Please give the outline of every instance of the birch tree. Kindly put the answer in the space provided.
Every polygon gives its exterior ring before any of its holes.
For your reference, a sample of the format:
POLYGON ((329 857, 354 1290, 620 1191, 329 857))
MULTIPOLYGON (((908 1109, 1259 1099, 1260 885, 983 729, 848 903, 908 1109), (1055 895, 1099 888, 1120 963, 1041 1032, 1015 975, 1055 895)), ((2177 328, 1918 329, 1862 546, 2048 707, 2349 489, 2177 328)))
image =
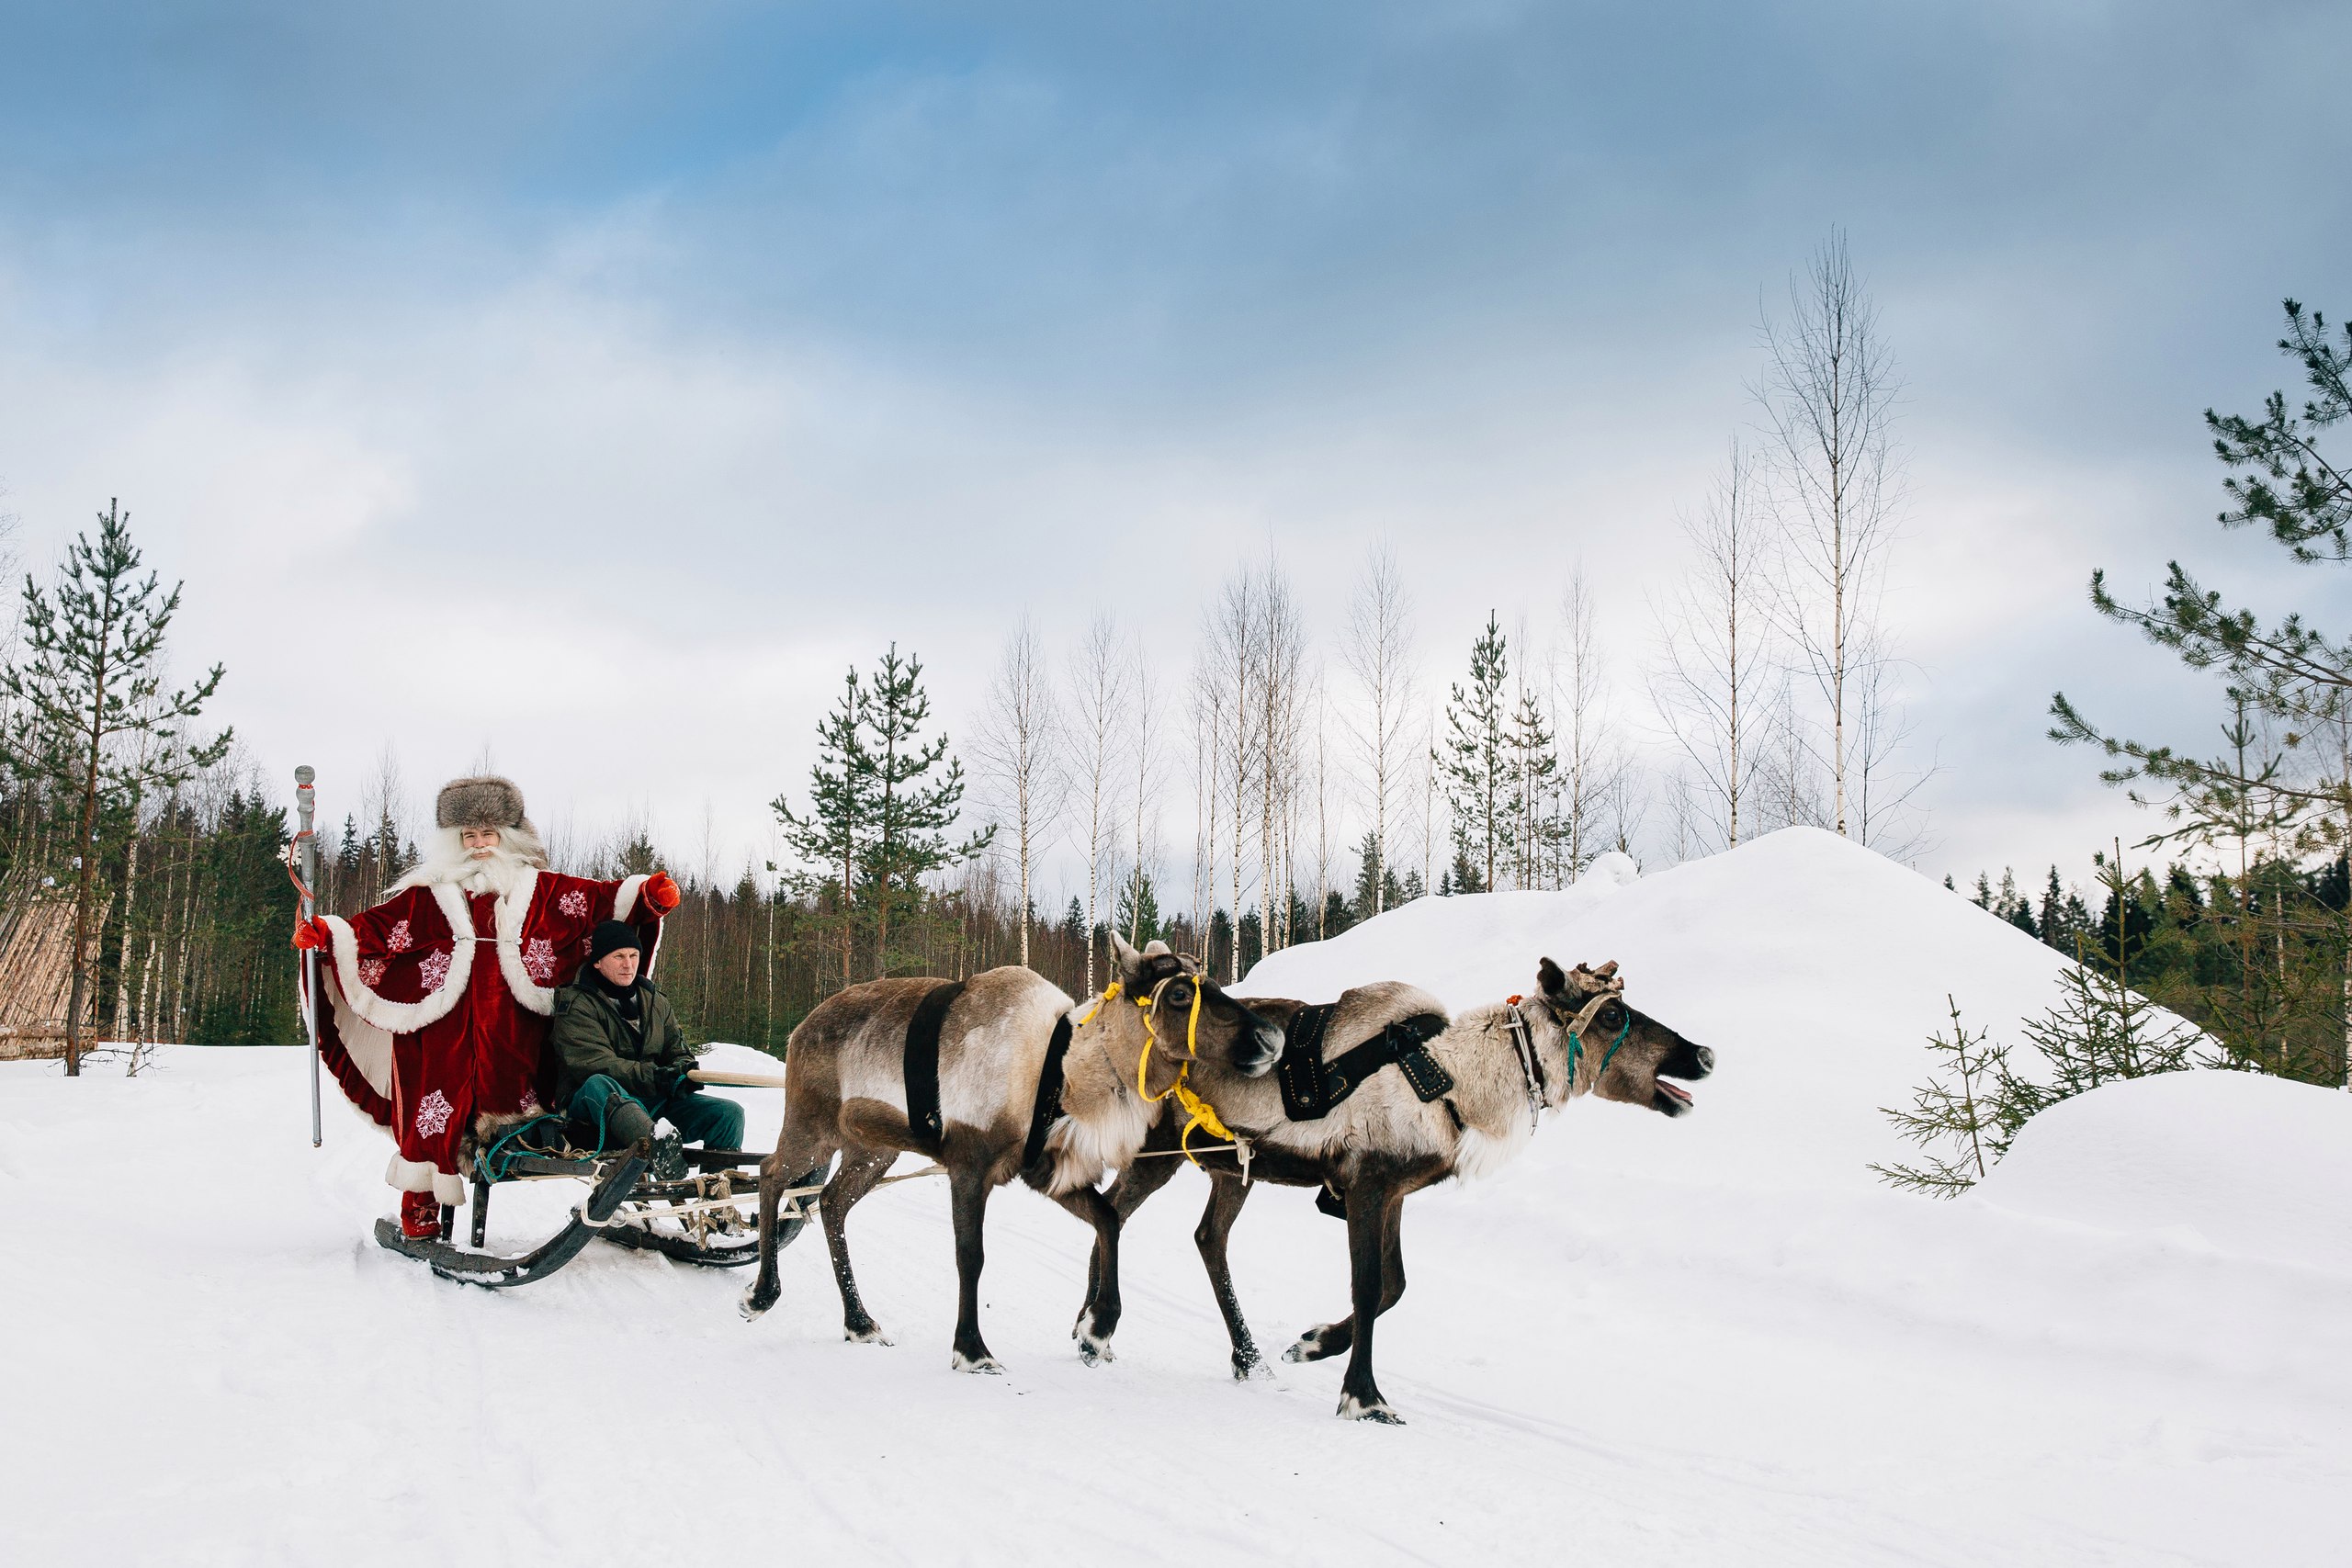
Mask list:
POLYGON ((1849 833, 1852 660, 1872 619, 1898 498, 1892 425, 1900 386, 1891 354, 1878 330, 1876 307, 1852 265, 1843 230, 1834 230, 1802 274, 1791 276, 1788 313, 1762 322, 1767 365, 1757 394, 1771 438, 1778 519, 1785 538, 1780 617, 1816 682, 1826 705, 1834 830, 1849 833))
POLYGON ((1082 796, 1088 883, 1085 913, 1087 936, 1086 985, 1090 993, 1094 989, 1095 954, 1092 934, 1101 921, 1103 862, 1118 816, 1115 793, 1124 761, 1121 754, 1133 671, 1115 625, 1108 615, 1097 616, 1073 649, 1069 666, 1070 728, 1076 785, 1082 796))
POLYGON ((1623 747, 1611 733, 1606 661, 1600 639, 1598 608, 1580 562, 1572 571, 1561 600, 1559 642, 1552 666, 1554 731, 1562 749, 1560 835, 1566 881, 1573 882, 1604 848, 1613 847, 1602 823, 1611 815, 1612 799, 1626 786, 1629 763, 1623 747))
POLYGON ((1134 763, 1132 898, 1128 939, 1131 945, 1144 945, 1140 922, 1145 911, 1147 886, 1157 860, 1159 799, 1165 777, 1164 750, 1159 732, 1164 718, 1162 695, 1141 634, 1136 635, 1130 655, 1133 682, 1132 753, 1134 763))
MULTIPOLYGON (((1255 573, 1244 567, 1227 580, 1210 614, 1203 641, 1201 663, 1216 694, 1223 755, 1215 787, 1223 799, 1229 829, 1230 904, 1236 936, 1228 958, 1227 980, 1238 980, 1246 825, 1250 819, 1255 705, 1261 667, 1259 588, 1255 573)), ((1213 863, 1218 850, 1213 835, 1210 851, 1213 863)))
POLYGON ((1063 735, 1054 682, 1034 620, 1024 615, 1006 643, 989 693, 975 751, 994 810, 1012 827, 1012 846, 1016 864, 1020 963, 1031 966, 1031 938, 1034 920, 1034 872, 1067 803, 1068 783, 1062 752, 1063 735))
POLYGON ((1343 659, 1357 686, 1359 702, 1351 728, 1371 818, 1372 841, 1381 860, 1371 879, 1374 916, 1384 910, 1387 864, 1395 856, 1393 814, 1401 815, 1418 770, 1408 731, 1419 706, 1414 673, 1413 625, 1409 597, 1393 550, 1385 541, 1373 546, 1358 581, 1342 639, 1343 659))
POLYGON ((1717 822, 1722 845, 1735 847, 1758 826, 1751 785, 1757 768, 1758 703, 1767 687, 1770 668, 1765 638, 1766 536, 1758 513, 1752 459, 1736 442, 1703 510, 1682 522, 1690 558, 1674 593, 1660 609, 1657 659, 1650 679, 1652 699, 1717 822))
POLYGON ((1269 559, 1262 570, 1259 592, 1260 630, 1253 641, 1260 662, 1253 739, 1259 750, 1261 941, 1269 953, 1277 946, 1277 897, 1281 898, 1280 918, 1286 925, 1291 895, 1287 830, 1291 825, 1298 773, 1298 739, 1305 654, 1304 625, 1295 595, 1277 564, 1269 559))

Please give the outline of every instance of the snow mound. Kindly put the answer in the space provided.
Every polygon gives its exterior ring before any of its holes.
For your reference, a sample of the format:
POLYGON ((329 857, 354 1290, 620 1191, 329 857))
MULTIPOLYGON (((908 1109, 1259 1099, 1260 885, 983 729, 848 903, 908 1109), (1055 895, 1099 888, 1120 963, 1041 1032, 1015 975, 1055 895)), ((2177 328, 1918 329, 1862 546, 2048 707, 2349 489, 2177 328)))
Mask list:
POLYGON ((2182 1236, 2222 1253, 2352 1272, 2352 1095, 2249 1073, 2193 1071, 2114 1083, 2065 1101, 2032 1119, 2004 1160, 1975 1190, 1977 1199, 2007 1211, 2122 1231, 2154 1231, 2182 1236))
POLYGON ((1648 877, 1615 855, 1570 889, 1419 899, 1327 941, 1272 953, 1243 977, 1240 994, 1327 999, 1351 986, 1390 977, 1422 985, 1457 1010, 1533 989, 1537 961, 1621 963, 1632 1003, 1718 1053, 1718 1072, 1696 1089, 1700 1111, 1663 1137, 1653 1118, 1606 1106, 1577 1116, 1574 1135, 1610 1164, 1662 1174, 1703 1169, 1771 1186, 1871 1186, 1869 1166, 1905 1155, 1879 1108, 1904 1104, 1932 1065, 1924 1041, 1948 1023, 1946 996, 1956 998, 1966 1024, 2016 1042, 2019 1021, 2040 1015, 2057 999, 2062 956, 1949 889, 1854 842, 1821 829, 1795 827, 1648 877))

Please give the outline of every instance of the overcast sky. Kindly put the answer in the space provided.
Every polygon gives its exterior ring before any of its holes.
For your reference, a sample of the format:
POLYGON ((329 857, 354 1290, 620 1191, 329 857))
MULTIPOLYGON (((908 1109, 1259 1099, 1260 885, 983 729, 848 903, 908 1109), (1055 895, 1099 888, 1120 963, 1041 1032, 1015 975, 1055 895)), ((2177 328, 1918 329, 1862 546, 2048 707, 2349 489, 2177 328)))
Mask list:
POLYGON ((1598 591, 1630 727, 1679 536, 1727 440, 1754 431, 1758 315, 1833 224, 1845 227, 1902 369, 1908 501, 1886 603, 1907 659, 1935 839, 1923 871, 2083 863, 2109 834, 2146 830, 2086 758, 2041 739, 2054 687, 2122 728, 2202 748, 2219 715, 2211 687, 2091 615, 2083 590, 2094 565, 2135 592, 2176 555, 2264 604, 2342 612, 2341 585, 2211 521, 2221 502, 2200 411, 2252 408, 2293 368, 2271 351, 2282 297, 2352 312, 2342 62, 2352 58, 2352 10, 2321 4, 1573 5, 599 5, 25 6, 0 9, 0 498, 37 572, 116 495, 155 568, 187 583, 177 658, 229 666, 218 705, 273 783, 307 760, 338 817, 390 745, 418 806, 486 750, 548 818, 592 828, 644 811, 684 862, 708 809, 728 862, 766 852, 764 801, 799 784, 841 670, 896 641, 924 657, 950 733, 965 733, 1005 632, 1026 608, 1058 647, 1105 609, 1147 638, 1170 686, 1190 664, 1202 605, 1237 562, 1274 551, 1329 634, 1373 537, 1390 538, 1412 582, 1430 680, 1454 676, 1487 608, 1546 635, 1579 561, 1598 591))

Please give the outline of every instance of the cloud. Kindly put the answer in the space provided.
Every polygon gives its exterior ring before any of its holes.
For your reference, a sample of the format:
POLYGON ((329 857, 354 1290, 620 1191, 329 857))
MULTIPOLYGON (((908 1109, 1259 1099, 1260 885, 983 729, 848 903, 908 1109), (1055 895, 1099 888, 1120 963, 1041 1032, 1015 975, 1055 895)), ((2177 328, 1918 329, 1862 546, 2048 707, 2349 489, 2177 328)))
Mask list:
POLYGON ((1335 626, 1367 539, 1392 536, 1415 582, 1437 689, 1489 605, 1545 631, 1570 568, 1590 570, 1629 690, 1654 587, 1677 569, 1675 522, 1750 410, 1756 315, 1832 220, 1849 224, 1907 376, 1913 507, 1887 599, 1912 657, 1922 733, 1941 741, 1947 852, 2051 855, 2120 809, 2039 735, 2049 689, 2086 692, 2127 726, 2170 725, 2202 692, 2081 605, 2092 565, 2153 577, 2178 552, 2258 591, 2342 601, 2218 533, 2198 410, 2253 404, 2286 370, 2267 355, 2277 294, 2324 288, 2312 259, 2342 252, 2347 214, 2315 186, 2266 203, 2239 163, 2249 139, 2331 168, 2352 148, 2310 83, 2348 27, 2325 9, 2278 7, 2261 29, 2198 7, 1662 8, 1463 6, 925 9, 719 6, 349 14, 254 6, 208 23, 144 8, 29 13, 0 80, 0 468, 40 550, 120 493, 159 568, 190 581, 182 655, 232 666, 221 702, 276 776, 300 759, 356 780, 396 740, 418 778, 462 768, 483 745, 586 820, 651 804, 684 829, 707 798, 736 842, 763 841, 764 802, 805 773, 810 728, 845 666, 895 639, 926 655, 950 726, 967 728, 999 639, 1024 606, 1064 638, 1110 606, 1172 668, 1189 659, 1198 608, 1235 560, 1276 548, 1321 627, 1335 626))

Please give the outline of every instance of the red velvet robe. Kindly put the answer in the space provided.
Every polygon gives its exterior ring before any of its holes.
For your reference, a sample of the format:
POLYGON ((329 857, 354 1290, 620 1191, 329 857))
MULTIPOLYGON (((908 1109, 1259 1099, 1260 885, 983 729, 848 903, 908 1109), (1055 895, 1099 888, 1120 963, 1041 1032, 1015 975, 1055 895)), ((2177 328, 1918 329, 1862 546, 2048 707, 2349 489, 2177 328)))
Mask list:
POLYGON ((555 991, 576 976, 595 924, 616 918, 638 926, 650 967, 659 937, 659 916, 639 905, 642 876, 602 882, 536 871, 503 895, 467 894, 448 883, 404 886, 351 919, 325 916, 334 941, 322 957, 321 1054, 348 1100, 397 1141, 387 1180, 406 1190, 435 1190, 444 1202, 462 1201, 469 1136, 541 1111, 541 1056, 555 991))

